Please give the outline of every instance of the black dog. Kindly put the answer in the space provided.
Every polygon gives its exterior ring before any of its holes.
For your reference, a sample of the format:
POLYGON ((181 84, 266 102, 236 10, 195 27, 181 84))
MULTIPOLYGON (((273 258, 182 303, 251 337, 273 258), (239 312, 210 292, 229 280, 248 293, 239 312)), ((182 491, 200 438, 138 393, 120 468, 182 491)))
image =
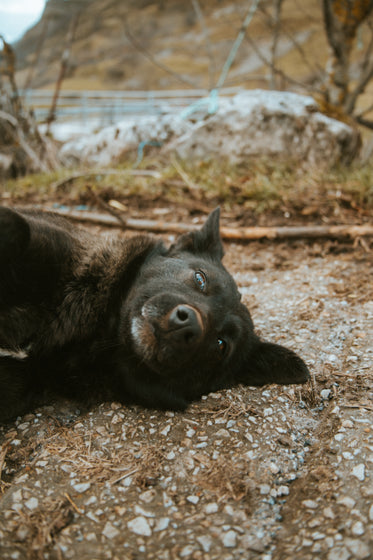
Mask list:
POLYGON ((37 403, 44 402, 46 395, 59 395, 75 399, 104 400, 111 399, 162 409, 183 410, 192 401, 211 391, 240 384, 252 385, 304 383, 309 377, 306 365, 295 353, 278 345, 261 341, 254 332, 250 314, 242 303, 235 282, 221 263, 223 252, 219 231, 219 209, 212 212, 202 230, 183 235, 170 248, 146 234, 125 240, 104 241, 74 227, 56 215, 31 211, 18 212, 0 207, 0 420, 6 419, 24 412, 37 403))

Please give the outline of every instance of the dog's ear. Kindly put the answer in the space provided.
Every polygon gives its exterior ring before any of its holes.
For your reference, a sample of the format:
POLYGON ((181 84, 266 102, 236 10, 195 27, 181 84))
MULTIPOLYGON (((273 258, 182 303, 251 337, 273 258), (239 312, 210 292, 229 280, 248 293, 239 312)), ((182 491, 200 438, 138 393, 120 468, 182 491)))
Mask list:
POLYGON ((219 229, 220 209, 219 207, 210 213, 205 223, 201 229, 197 231, 181 235, 175 244, 170 249, 170 255, 174 252, 185 251, 198 254, 206 254, 216 259, 221 260, 224 254, 219 229))
POLYGON ((310 376, 308 368, 302 359, 293 351, 279 345, 257 339, 251 348, 243 366, 238 376, 237 382, 247 385, 260 386, 273 383, 280 384, 291 384, 304 383, 309 380, 310 376))

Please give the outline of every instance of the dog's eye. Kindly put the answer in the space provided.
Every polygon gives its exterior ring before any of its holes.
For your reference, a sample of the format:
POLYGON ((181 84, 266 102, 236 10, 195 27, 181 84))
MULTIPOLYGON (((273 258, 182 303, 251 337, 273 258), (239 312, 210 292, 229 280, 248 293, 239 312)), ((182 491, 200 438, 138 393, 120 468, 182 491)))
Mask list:
POLYGON ((195 272, 195 281, 197 285, 202 292, 206 290, 207 282, 207 280, 205 275, 202 271, 199 271, 195 272))
POLYGON ((218 341, 218 346, 219 352, 221 356, 222 357, 223 357, 225 353, 227 348, 227 344, 226 343, 223 339, 219 338, 218 337, 217 343, 218 341))

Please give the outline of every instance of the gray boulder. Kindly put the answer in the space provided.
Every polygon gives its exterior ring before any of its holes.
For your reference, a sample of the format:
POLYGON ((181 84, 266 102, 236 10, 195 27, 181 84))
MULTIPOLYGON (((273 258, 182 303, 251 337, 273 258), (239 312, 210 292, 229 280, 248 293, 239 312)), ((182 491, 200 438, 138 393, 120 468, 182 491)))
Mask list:
POLYGON ((319 112, 317 104, 313 98, 288 92, 249 90, 238 94, 231 98, 220 98, 212 113, 207 112, 214 103, 198 104, 195 112, 191 109, 181 114, 170 114, 129 119, 102 130, 97 134, 79 138, 64 144, 60 155, 66 163, 79 162, 91 165, 110 165, 123 159, 129 152, 142 149, 146 144, 161 146, 163 154, 176 154, 184 160, 204 160, 226 157, 232 162, 240 162, 251 156, 265 156, 296 160, 306 165, 331 166, 339 162, 350 162, 357 153, 360 142, 359 134, 351 127, 319 112))

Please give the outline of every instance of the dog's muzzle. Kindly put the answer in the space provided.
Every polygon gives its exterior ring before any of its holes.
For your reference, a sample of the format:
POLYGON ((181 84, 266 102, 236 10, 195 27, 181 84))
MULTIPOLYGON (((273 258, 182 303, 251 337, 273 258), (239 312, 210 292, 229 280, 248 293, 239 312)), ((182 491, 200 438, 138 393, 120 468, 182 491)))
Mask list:
POLYGON ((195 308, 185 304, 179 304, 170 313, 168 317, 168 334, 173 343, 182 349, 186 349, 191 348, 200 341, 203 335, 203 323, 201 315, 195 308))

